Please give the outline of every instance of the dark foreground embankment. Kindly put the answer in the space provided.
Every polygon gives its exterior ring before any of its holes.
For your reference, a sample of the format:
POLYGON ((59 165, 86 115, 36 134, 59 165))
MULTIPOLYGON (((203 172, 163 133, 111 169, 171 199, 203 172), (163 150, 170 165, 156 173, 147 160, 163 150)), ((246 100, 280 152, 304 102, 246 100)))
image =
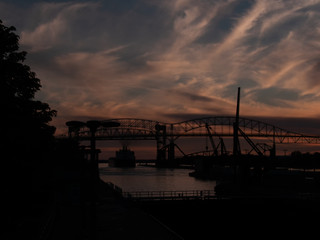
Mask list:
POLYGON ((98 200, 93 203, 88 200, 79 204, 69 203, 60 203, 57 207, 57 213, 55 218, 51 227, 50 233, 46 239, 53 240, 71 239, 82 240, 90 239, 93 240, 108 239, 113 240, 131 239, 148 240, 156 240, 169 239, 173 240, 180 239, 175 233, 160 223, 153 217, 140 208, 133 205, 125 203, 114 189, 100 180, 98 200))
POLYGON ((299 237, 305 239, 311 239, 318 235, 320 208, 319 201, 313 200, 294 199, 248 198, 205 200, 186 200, 142 202, 135 203, 123 200, 106 184, 100 181, 99 199, 92 205, 90 199, 85 198, 81 201, 77 200, 76 195, 69 196, 72 190, 61 192, 60 198, 56 197, 56 202, 39 207, 39 215, 30 210, 30 216, 24 214, 24 218, 16 219, 13 229, 7 227, 2 233, 3 239, 43 239, 52 240, 73 239, 82 240, 91 239, 165 239, 186 239, 212 239, 216 238, 223 239, 234 237, 250 239, 273 238, 281 238, 288 239, 294 237, 299 237), (95 214, 95 224, 92 226, 92 209, 95 214))
POLYGON ((268 237, 272 238, 279 237, 287 238, 290 237, 305 237, 318 235, 320 207, 318 202, 304 200, 290 199, 230 199, 228 200, 190 201, 169 201, 142 203, 138 203, 139 207, 148 213, 153 215, 169 227, 175 231, 185 239, 213 239, 218 237, 224 239, 231 237, 244 237, 247 239, 258 239, 268 237))

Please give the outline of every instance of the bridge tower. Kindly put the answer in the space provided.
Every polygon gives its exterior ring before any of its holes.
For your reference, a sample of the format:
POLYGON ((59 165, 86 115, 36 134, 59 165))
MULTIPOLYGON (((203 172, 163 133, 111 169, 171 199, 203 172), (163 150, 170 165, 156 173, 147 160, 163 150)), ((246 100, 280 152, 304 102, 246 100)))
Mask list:
POLYGON ((173 124, 171 124, 170 127, 170 134, 171 136, 169 141, 168 152, 168 161, 173 162, 175 159, 175 146, 173 132, 173 124))
POLYGON ((159 167, 163 167, 174 166, 178 163, 175 160, 175 149, 176 145, 174 141, 173 130, 173 124, 170 125, 169 134, 168 134, 166 125, 155 124, 156 133, 157 149, 157 153, 156 166, 159 167), (167 140, 169 140, 169 144, 167 144, 167 140))

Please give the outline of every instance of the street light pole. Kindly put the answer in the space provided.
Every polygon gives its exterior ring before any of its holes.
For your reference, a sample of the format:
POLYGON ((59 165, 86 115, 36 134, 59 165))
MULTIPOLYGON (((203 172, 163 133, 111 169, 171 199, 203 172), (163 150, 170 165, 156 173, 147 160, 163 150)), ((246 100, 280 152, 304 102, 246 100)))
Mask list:
POLYGON ((77 121, 70 121, 65 124, 69 127, 69 137, 73 136, 71 135, 73 130, 78 138, 80 128, 85 126, 89 128, 91 136, 90 137, 90 183, 92 191, 91 193, 91 197, 90 230, 90 236, 92 240, 96 239, 96 201, 98 200, 99 180, 99 173, 98 160, 96 152, 96 132, 99 127, 107 127, 105 128, 113 127, 117 127, 121 125, 117 122, 104 121, 90 120, 85 123, 77 121))
POLYGON ((97 130, 100 125, 100 121, 92 120, 91 121, 87 121, 86 125, 90 130, 90 135, 91 133, 90 140, 90 179, 92 191, 91 194, 91 203, 90 220, 91 218, 90 225, 90 236, 92 240, 96 239, 96 202, 98 198, 99 182, 99 174, 98 163, 96 155, 96 143, 95 134, 97 130))
POLYGON ((99 177, 99 171, 97 158, 96 153, 96 139, 95 134, 97 130, 101 125, 101 123, 100 121, 92 120, 86 122, 86 126, 90 129, 91 136, 90 137, 90 156, 91 176, 91 180, 94 187, 97 190, 98 181, 99 177))
POLYGON ((90 140, 90 144, 91 152, 90 157, 92 169, 93 179, 94 182, 95 180, 97 185, 98 183, 99 178, 99 174, 98 159, 96 153, 96 135, 95 137, 96 132, 99 127, 103 127, 107 128, 116 127, 120 126, 120 123, 117 122, 105 121, 89 120, 91 121, 87 121, 86 125, 90 130, 91 135, 90 140))

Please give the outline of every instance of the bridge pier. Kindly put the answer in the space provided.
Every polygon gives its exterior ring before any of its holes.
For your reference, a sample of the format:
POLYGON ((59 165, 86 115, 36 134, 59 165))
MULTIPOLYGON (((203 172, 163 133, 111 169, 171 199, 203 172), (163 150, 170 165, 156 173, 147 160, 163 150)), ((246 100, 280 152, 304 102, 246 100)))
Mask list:
POLYGON ((163 166, 166 162, 166 148, 165 150, 166 142, 166 126, 164 125, 156 124, 155 126, 156 132, 157 150, 156 166, 159 167, 163 166))
MULTIPOLYGON (((176 166, 177 164, 175 161, 175 145, 173 137, 170 138, 169 143, 168 145, 167 142, 167 132, 166 125, 162 125, 158 124, 155 126, 156 130, 157 151, 156 167, 165 167, 176 166)), ((173 131, 173 126, 171 123, 171 134, 173 131)))
POLYGON ((174 140, 170 140, 170 143, 168 147, 168 161, 172 162, 173 161, 175 160, 175 145, 173 141, 174 140))

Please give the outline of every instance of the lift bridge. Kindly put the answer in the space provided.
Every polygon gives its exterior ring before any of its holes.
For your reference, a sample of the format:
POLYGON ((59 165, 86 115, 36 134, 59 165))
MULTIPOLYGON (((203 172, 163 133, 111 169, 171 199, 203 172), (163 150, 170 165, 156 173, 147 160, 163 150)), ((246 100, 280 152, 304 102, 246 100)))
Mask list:
MULTIPOLYGON (((167 123, 150 120, 129 118, 109 119, 102 121, 106 123, 111 122, 116 122, 120 124, 115 127, 98 127, 95 133, 96 140, 155 140, 157 145, 157 161, 166 160, 173 160, 175 157, 175 149, 179 150, 186 155, 179 147, 176 143, 177 138, 190 137, 209 137, 213 149, 210 151, 212 155, 226 154, 226 149, 222 138, 235 138, 235 132, 246 141, 252 147, 252 151, 259 155, 263 155, 270 150, 270 154, 275 154, 275 145, 287 143, 304 144, 320 144, 320 136, 306 135, 286 130, 264 122, 246 118, 239 117, 239 118, 227 116, 216 116, 196 119, 174 123, 167 123), (251 139, 255 139, 263 140, 269 143, 258 144, 254 143, 251 139), (238 123, 237 130, 235 130, 235 122, 238 123), (218 143, 213 138, 219 138, 218 143)), ((80 141, 86 140, 90 140, 91 132, 87 127, 83 126, 73 131, 69 129, 69 135, 78 137, 80 141)))

